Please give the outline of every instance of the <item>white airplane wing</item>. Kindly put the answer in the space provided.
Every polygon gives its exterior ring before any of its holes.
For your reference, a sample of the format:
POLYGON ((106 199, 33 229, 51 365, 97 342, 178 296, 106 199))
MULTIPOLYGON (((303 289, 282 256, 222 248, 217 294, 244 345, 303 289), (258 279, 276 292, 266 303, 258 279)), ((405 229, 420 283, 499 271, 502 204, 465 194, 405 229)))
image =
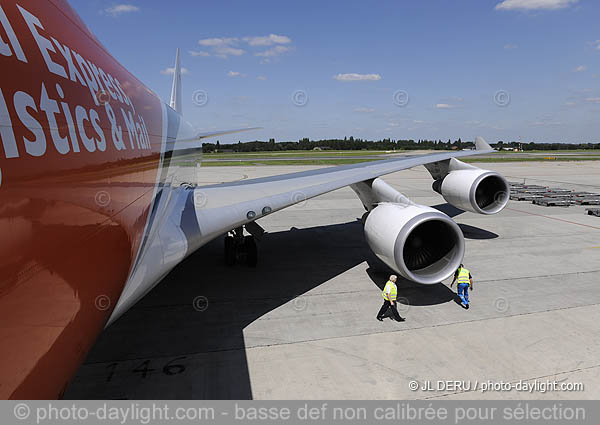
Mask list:
POLYGON ((478 137, 476 141, 476 150, 438 153, 402 158, 339 166, 288 174, 199 187, 194 190, 194 203, 200 232, 204 238, 211 238, 230 230, 282 209, 322 194, 347 186, 420 165, 424 165, 456 158, 494 152, 490 145, 485 142, 483 138, 478 137))

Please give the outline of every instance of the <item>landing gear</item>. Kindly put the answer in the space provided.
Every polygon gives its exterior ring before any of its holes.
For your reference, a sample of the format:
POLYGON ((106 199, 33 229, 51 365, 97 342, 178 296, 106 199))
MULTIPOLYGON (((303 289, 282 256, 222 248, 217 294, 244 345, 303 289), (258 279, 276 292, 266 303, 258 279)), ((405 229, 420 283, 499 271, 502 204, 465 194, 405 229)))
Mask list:
POLYGON ((250 267, 256 267, 258 258, 258 251, 256 241, 254 235, 248 235, 244 236, 244 229, 242 226, 231 231, 225 236, 224 243, 224 255, 226 266, 234 266, 238 260, 242 260, 250 267))

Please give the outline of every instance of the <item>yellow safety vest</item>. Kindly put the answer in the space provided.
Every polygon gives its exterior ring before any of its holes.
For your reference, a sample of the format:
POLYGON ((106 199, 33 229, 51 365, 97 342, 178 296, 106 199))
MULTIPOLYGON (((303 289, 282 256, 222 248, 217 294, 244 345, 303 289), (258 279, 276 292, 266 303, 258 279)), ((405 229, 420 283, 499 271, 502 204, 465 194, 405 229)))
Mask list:
POLYGON ((459 285, 462 284, 470 284, 470 273, 468 269, 464 268, 460 268, 458 274, 457 278, 457 282, 459 285))
POLYGON ((393 282, 389 281, 387 281, 387 282, 382 293, 382 297, 387 300, 388 299, 387 292, 388 287, 391 287, 390 296, 391 300, 395 302, 397 295, 397 287, 393 282))

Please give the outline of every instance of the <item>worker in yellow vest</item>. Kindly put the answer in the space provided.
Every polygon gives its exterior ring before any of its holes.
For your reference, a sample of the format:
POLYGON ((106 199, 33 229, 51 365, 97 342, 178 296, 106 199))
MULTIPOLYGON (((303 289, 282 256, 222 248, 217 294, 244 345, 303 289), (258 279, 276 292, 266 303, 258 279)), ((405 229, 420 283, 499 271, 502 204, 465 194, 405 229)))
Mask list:
POLYGON ((391 308, 395 321, 402 322, 406 320, 400 316, 397 310, 396 304, 397 292, 397 288, 396 284, 397 276, 391 275, 385 286, 381 296, 385 299, 384 300, 383 304, 376 317, 378 321, 383 321, 383 317, 389 308, 391 308))
POLYGON ((456 281, 457 283, 457 293, 461 300, 461 304, 464 308, 469 309, 469 289, 473 291, 473 282, 472 277, 469 270, 465 268, 463 264, 460 265, 456 272, 455 272, 453 280, 450 286, 451 288, 456 281))

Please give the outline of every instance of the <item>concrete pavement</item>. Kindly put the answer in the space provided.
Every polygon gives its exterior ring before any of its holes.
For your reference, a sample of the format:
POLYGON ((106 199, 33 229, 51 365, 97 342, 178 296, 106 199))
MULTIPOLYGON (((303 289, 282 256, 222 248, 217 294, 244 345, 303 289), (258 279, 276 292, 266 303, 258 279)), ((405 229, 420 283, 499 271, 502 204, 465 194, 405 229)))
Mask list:
MULTIPOLYGON (((481 216, 449 210, 440 196, 431 191, 431 178, 423 166, 389 175, 384 179, 417 203, 436 205, 454 215, 466 237, 465 265, 471 270, 475 283, 470 310, 461 309, 448 282, 425 287, 406 282, 399 282, 400 312, 408 321, 401 323, 374 320, 381 303, 380 289, 391 271, 374 257, 364 242, 359 218, 365 211, 353 192, 347 187, 261 219, 260 224, 269 232, 260 243, 259 267, 250 270, 241 264, 229 269, 223 265, 221 239, 208 244, 184 261, 149 294, 103 333, 65 394, 67 398, 165 398, 345 399, 466 398, 577 398, 596 399, 600 397, 600 218, 584 215, 585 207, 545 207, 513 201, 497 216, 481 216), (584 383, 583 392, 481 392, 472 390, 411 391, 408 383, 440 380, 532 382, 536 379, 584 383)), ((600 162, 481 164, 485 168, 497 170, 512 180, 600 192, 600 162)), ((221 167, 201 176, 212 183, 303 170, 316 167, 272 167, 221 167)))

